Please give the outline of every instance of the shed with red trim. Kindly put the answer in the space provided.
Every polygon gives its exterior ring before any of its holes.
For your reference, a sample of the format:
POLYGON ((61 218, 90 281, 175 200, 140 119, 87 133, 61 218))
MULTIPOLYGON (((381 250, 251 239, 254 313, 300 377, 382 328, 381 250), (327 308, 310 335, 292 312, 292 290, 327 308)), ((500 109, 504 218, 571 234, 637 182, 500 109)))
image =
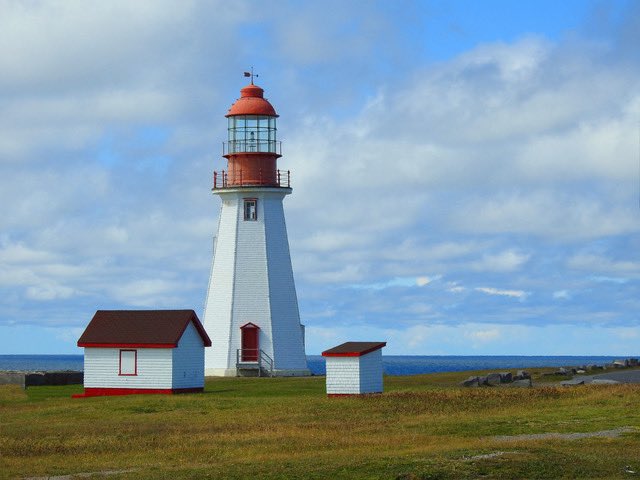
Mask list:
POLYGON ((386 346, 386 342, 347 342, 323 352, 322 356, 326 358, 326 390, 328 396, 360 395, 374 393, 382 393, 383 387, 382 348, 386 346))
POLYGON ((178 393, 202 391, 204 387, 204 348, 211 346, 211 342, 194 310, 98 310, 78 341, 78 346, 84 348, 84 393, 78 396, 122 395, 148 393, 178 393))

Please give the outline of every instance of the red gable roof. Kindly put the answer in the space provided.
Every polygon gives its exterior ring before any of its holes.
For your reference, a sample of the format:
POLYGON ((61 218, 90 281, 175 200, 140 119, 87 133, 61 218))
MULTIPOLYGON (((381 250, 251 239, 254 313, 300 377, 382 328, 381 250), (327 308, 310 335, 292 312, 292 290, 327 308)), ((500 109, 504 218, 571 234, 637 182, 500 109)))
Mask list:
POLYGON ((194 311, 189 310, 98 310, 76 344, 80 347, 136 347, 159 348, 175 348, 190 322, 192 322, 202 339, 205 346, 211 346, 211 341, 194 311))
POLYGON ((322 351, 322 356, 327 357, 358 357, 382 348, 382 347, 386 346, 386 342, 347 342, 323 352, 322 351))

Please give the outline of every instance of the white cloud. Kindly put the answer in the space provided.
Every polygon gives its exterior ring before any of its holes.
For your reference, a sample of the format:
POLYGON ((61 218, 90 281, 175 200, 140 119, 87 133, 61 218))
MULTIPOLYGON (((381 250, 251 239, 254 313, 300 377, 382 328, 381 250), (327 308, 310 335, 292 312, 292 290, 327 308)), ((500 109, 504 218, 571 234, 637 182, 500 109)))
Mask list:
POLYGON ((454 293, 460 293, 466 291, 466 287, 464 287, 460 285, 456 282, 447 282, 447 291, 454 293))
POLYGON ((426 286, 436 280, 440 280, 441 276, 429 277, 425 276, 421 276, 421 277, 416 278, 416 285, 420 287, 426 286))
POLYGON ((482 271, 513 272, 512 271, 518 270, 530 259, 530 254, 521 253, 515 250, 510 249, 496 254, 484 254, 481 260, 471 263, 471 268, 475 270, 482 271))
POLYGON ((475 342, 483 343, 492 342, 501 337, 501 332, 499 328, 492 328, 490 329, 484 329, 466 332, 465 331, 465 336, 475 342))
POLYGON ((181 301, 181 292, 184 287, 179 280, 155 279, 138 279, 119 285, 114 285, 110 289, 115 299, 123 303, 136 306, 152 307, 165 306, 163 307, 179 305, 181 301))
POLYGON ((640 277, 640 261, 636 261, 631 259, 620 260, 616 260, 599 255, 586 253, 579 253, 568 259, 567 264, 569 268, 588 272, 615 275, 613 274, 636 277, 640 277))
POLYGON ((442 275, 437 275, 431 277, 425 276, 415 277, 417 278, 409 277, 398 277, 385 281, 373 283, 361 283, 348 285, 350 288, 361 289, 382 290, 393 287, 412 287, 414 286, 423 287, 441 279, 442 275))
POLYGON ((71 297, 77 292, 72 288, 59 285, 43 284, 45 285, 31 286, 26 289, 26 298, 29 299, 39 301, 45 301, 57 299, 66 299, 71 297))
POLYGON ((486 294, 491 295, 503 296, 512 297, 520 299, 524 299, 528 296, 527 292, 520 290, 509 290, 499 289, 491 287, 476 287, 475 290, 486 294))
MULTIPOLYGON (((639 262, 637 255, 637 119, 640 114, 640 65, 634 56, 623 57, 621 39, 606 38, 598 46, 576 35, 554 43, 534 35, 510 42, 480 44, 454 58, 422 63, 413 34, 403 36, 416 7, 398 12, 341 2, 296 5, 293 24, 288 2, 257 10, 249 2, 110 2, 87 8, 83 1, 5 3, 0 21, 0 99, 2 106, 0 149, 0 290, 0 324, 25 321, 77 326, 96 306, 202 306, 220 203, 209 195, 212 169, 224 166, 217 147, 226 134, 224 114, 241 86, 240 72, 257 61, 259 80, 279 113, 279 135, 285 142, 280 167, 292 170, 293 194, 284 201, 299 300, 312 337, 343 327, 344 337, 387 335, 381 325, 395 324, 388 336, 412 344, 411 352, 464 351, 471 340, 456 327, 477 321, 479 338, 506 322, 572 324, 582 321, 594 324, 637 323, 639 262), (517 299, 496 312, 485 297, 471 292, 517 299), (449 325, 423 327, 425 321, 449 325), (505 290, 485 285, 510 285, 505 290)), ((506 353, 514 328, 485 344, 506 353)), ((627 50, 635 52, 637 42, 628 41, 627 50)))

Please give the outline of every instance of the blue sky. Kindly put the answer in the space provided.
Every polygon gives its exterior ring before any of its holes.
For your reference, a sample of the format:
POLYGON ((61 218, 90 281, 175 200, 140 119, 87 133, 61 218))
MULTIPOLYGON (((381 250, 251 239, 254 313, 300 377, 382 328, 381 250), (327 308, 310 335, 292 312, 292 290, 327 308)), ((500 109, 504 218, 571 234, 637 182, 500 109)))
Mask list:
POLYGON ((225 166, 219 152, 227 130, 224 115, 246 81, 241 74, 253 64, 260 84, 279 113, 279 135, 283 142, 282 168, 291 169, 294 192, 284 203, 302 320, 307 326, 307 352, 313 354, 346 340, 387 340, 387 354, 472 354, 637 355, 640 332, 640 56, 640 4, 632 1, 440 1, 106 2, 95 4, 72 0, 61 2, 0 2, 0 205, 0 353, 81 353, 74 343, 97 308, 192 308, 202 315, 220 201, 210 194, 212 170, 225 166))

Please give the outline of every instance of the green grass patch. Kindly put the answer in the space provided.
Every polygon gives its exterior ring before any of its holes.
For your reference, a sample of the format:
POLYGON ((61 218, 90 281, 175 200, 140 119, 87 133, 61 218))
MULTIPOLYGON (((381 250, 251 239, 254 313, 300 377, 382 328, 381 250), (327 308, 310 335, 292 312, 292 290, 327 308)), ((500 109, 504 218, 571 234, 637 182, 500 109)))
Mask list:
POLYGON ((385 394, 368 397, 327 399, 323 377, 293 378, 207 378, 205 393, 188 395, 130 396, 71 399, 71 394, 81 392, 80 386, 48 387, 0 387, 0 478, 65 475, 93 472, 122 471, 107 478, 262 478, 437 479, 482 478, 627 478, 626 465, 640 471, 637 453, 640 443, 640 415, 635 407, 640 391, 639 385, 607 385, 570 388, 551 386, 535 388, 462 388, 455 386, 471 372, 385 378, 385 394), (535 433, 584 433, 613 429, 629 426, 633 429, 616 437, 594 437, 571 440, 547 439, 505 441, 494 437, 535 433))

